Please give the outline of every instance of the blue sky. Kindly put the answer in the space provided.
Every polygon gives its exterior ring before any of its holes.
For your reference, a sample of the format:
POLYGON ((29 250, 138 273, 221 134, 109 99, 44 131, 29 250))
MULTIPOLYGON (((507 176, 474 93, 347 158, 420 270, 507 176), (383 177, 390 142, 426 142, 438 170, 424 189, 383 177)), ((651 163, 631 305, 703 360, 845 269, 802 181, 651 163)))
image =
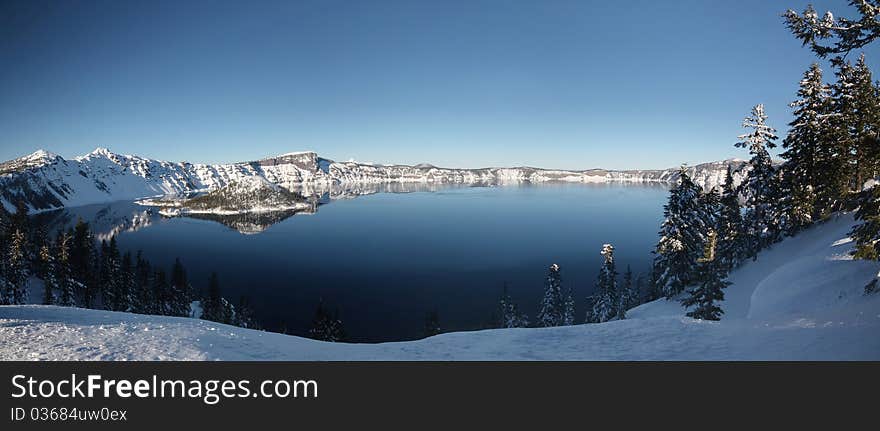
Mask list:
MULTIPOLYGON (((743 118, 754 103, 765 103, 772 125, 784 131, 799 78, 815 57, 788 33, 779 14, 789 7, 802 10, 808 0, 671 1, 345 1, 244 2, 84 1, 2 3, 0 14, 0 159, 10 159, 43 147, 69 158, 99 147, 163 159, 202 162, 242 161, 285 152, 310 149, 332 159, 468 167, 527 165, 558 168, 659 168, 746 155, 733 146, 743 118)), ((812 1, 820 11, 830 8, 840 15, 854 15, 844 0, 812 1)), ((866 51, 873 70, 880 62, 877 43, 866 51)))

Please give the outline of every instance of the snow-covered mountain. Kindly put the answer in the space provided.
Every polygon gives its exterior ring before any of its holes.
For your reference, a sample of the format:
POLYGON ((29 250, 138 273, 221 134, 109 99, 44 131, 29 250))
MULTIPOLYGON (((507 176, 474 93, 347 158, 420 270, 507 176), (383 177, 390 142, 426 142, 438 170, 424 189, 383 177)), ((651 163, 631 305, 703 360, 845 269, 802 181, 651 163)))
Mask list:
MULTIPOLYGON (((596 169, 580 171, 552 170, 527 167, 503 168, 459 169, 441 168, 430 165, 378 165, 353 162, 336 162, 320 157, 314 152, 291 153, 256 161, 227 164, 195 164, 187 162, 170 162, 114 153, 104 148, 98 148, 89 154, 69 160, 42 150, 27 156, 0 164, 0 204, 11 211, 16 201, 23 200, 35 211, 157 196, 178 195, 215 190, 254 177, 291 190, 319 189, 322 193, 334 186, 352 184, 433 183, 488 184, 561 181, 570 182, 649 182, 672 183, 678 179, 678 169, 619 171, 596 169)), ((697 165, 688 168, 689 174, 705 188, 722 184, 727 166, 741 167, 742 163, 738 159, 697 165)), ((744 173, 737 173, 738 180, 744 173)))
POLYGON ((447 360, 880 360, 880 294, 865 295, 863 285, 877 275, 877 262, 851 260, 852 239, 846 237, 854 222, 852 215, 841 215, 771 247, 730 274, 731 285, 725 291, 722 320, 717 322, 690 319, 678 301, 658 300, 630 309, 625 320, 562 327, 498 329, 443 334, 417 341, 370 344, 328 343, 292 336, 240 328, 197 319, 156 316, 52 306, 0 306, 0 360, 447 360))

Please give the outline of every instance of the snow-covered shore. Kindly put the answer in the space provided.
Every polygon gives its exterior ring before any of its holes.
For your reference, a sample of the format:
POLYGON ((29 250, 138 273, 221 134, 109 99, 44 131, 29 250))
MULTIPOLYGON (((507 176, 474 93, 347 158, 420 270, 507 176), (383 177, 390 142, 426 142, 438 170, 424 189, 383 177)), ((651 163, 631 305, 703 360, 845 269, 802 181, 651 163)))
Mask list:
POLYGON ((865 296, 862 287, 878 273, 878 262, 852 261, 847 254, 853 244, 845 236, 854 222, 850 215, 844 215, 812 228, 761 253, 757 261, 748 263, 731 274, 732 285, 725 291, 724 316, 720 322, 697 321, 686 317, 678 302, 661 300, 630 309, 627 320, 569 327, 502 329, 444 334, 418 341, 371 344, 326 343, 292 336, 250 330, 194 319, 153 316, 49 306, 0 306, 0 359, 7 360, 880 360, 880 294, 865 296))

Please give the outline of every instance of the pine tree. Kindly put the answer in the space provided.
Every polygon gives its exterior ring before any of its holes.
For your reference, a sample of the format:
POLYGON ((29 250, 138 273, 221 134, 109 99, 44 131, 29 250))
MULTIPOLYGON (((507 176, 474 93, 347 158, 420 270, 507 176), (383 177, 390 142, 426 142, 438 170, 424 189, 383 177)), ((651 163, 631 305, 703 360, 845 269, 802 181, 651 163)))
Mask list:
POLYGON ((852 256, 859 259, 876 260, 880 260, 880 186, 876 186, 862 193, 861 203, 855 215, 856 220, 863 222, 853 227, 850 236, 856 241, 856 246, 852 256))
POLYGON ((723 266, 729 270, 739 265, 746 257, 743 241, 743 225, 738 193, 735 186, 731 167, 728 165, 720 201, 720 211, 718 223, 718 248, 717 253, 723 266))
POLYGON ((76 297, 77 283, 73 277, 71 265, 71 244, 73 240, 72 236, 66 232, 59 232, 56 242, 55 249, 56 254, 55 269, 55 278, 58 284, 59 296, 59 305, 66 306, 74 306, 76 297))
POLYGON ((794 235, 808 225, 815 219, 822 217, 823 212, 817 202, 816 192, 822 182, 820 167, 823 157, 827 157, 825 148, 828 144, 828 118, 831 112, 830 88, 823 83, 821 70, 815 62, 804 74, 798 93, 798 99, 790 104, 794 111, 795 119, 789 124, 790 130, 783 142, 784 152, 780 155, 785 161, 781 167, 782 177, 782 190, 780 197, 785 234, 794 235))
POLYGON ((345 334, 342 323, 338 316, 338 313, 331 313, 326 310, 322 301, 320 301, 314 318, 312 326, 309 332, 310 337, 317 340, 333 342, 345 341, 345 334))
POLYGON ((862 190, 867 180, 877 178, 880 161, 880 117, 880 92, 874 84, 872 74, 865 61, 864 53, 862 53, 852 70, 852 120, 851 131, 853 147, 852 152, 854 159, 854 176, 853 189, 858 192, 862 190))
POLYGON ((58 283, 56 278, 55 257, 52 248, 49 244, 43 244, 39 250, 40 271, 41 275, 40 275, 44 282, 44 292, 42 301, 43 305, 51 305, 56 302, 54 293, 58 288, 58 283))
POLYGON ((235 325, 240 327, 254 329, 259 329, 255 319, 253 310, 250 304, 250 300, 245 296, 240 296, 238 305, 235 309, 235 325))
POLYGON ((849 0, 849 4, 855 7, 860 15, 858 19, 850 19, 842 17, 836 17, 828 10, 821 19, 811 4, 800 14, 790 9, 784 13, 787 26, 796 38, 802 41, 804 45, 809 45, 813 52, 820 58, 830 58, 831 64, 840 65, 844 60, 845 56, 853 50, 864 47, 880 37, 880 21, 878 17, 880 13, 880 0, 849 0), (833 44, 823 44, 823 40, 832 40, 833 44))
POLYGON ((572 289, 568 288, 564 296, 562 324, 564 326, 570 326, 575 324, 575 318, 576 306, 572 289))
POLYGON ((227 323, 223 315, 222 303, 221 302, 222 299, 217 272, 213 272, 210 277, 208 292, 208 296, 202 301, 202 314, 201 318, 207 320, 223 323, 227 323))
POLYGON ((766 117, 763 104, 754 106, 750 116, 746 117, 743 123, 744 128, 752 129, 752 132, 739 136, 740 141, 734 144, 738 147, 747 148, 752 156, 748 164, 750 169, 739 190, 745 198, 746 211, 743 219, 745 230, 746 249, 749 257, 755 257, 757 252, 778 240, 780 232, 780 221, 778 212, 779 182, 776 168, 774 167, 768 150, 774 148, 777 137, 774 129, 766 124, 766 117))
POLYGON ((29 275, 28 270, 27 243, 25 233, 17 227, 12 235, 11 240, 8 246, 5 269, 5 275, 6 287, 4 292, 0 292, 0 304, 9 305, 20 305, 25 303, 27 299, 28 285, 28 279, 29 275))
POLYGON ((726 279, 727 273, 722 263, 717 257, 715 252, 716 242, 714 232, 710 231, 708 235, 709 239, 704 256, 699 263, 699 276, 698 285, 688 291, 688 296, 681 301, 684 307, 697 306, 692 310, 688 312, 687 316, 697 319, 708 320, 719 320, 723 312, 717 302, 724 299, 723 289, 730 284, 726 279))
POLYGON ((187 317, 191 315, 192 288, 188 281, 186 271, 179 258, 176 258, 172 268, 171 285, 169 301, 169 313, 174 316, 187 317))
POLYGON ((620 304, 620 294, 617 283, 617 274, 613 255, 614 247, 610 244, 604 244, 600 253, 604 256, 604 262, 597 279, 592 312, 590 317, 600 323, 614 319, 618 316, 620 304))
POLYGON ((529 322, 527 316, 519 311, 517 306, 509 295, 507 283, 504 283, 502 295, 499 301, 499 309, 500 321, 498 327, 505 328, 527 327, 529 322))
POLYGON ((135 283, 135 276, 131 253, 127 251, 122 258, 120 269, 120 279, 117 284, 117 288, 115 309, 118 311, 132 311, 132 299, 135 283))
POLYGON ((538 325, 544 327, 559 326, 563 324, 565 316, 565 299, 563 294, 561 282, 560 268, 558 264, 553 264, 549 267, 549 271, 546 279, 544 295, 542 299, 538 316, 538 325))
POLYGON ((143 258, 142 251, 137 251, 135 259, 134 278, 133 285, 132 302, 131 307, 133 312, 143 314, 158 314, 156 307, 157 301, 153 296, 152 280, 151 279, 152 270, 148 261, 143 258))
POLYGON ((639 288, 638 283, 634 283, 632 270, 628 264, 623 277, 623 282, 620 289, 620 304, 618 308, 618 319, 621 320, 625 319, 627 310, 638 305, 639 297, 639 288))
POLYGON ((92 308, 95 297, 99 290, 98 257, 98 253, 95 247, 95 241, 91 231, 89 225, 80 218, 72 231, 72 242, 70 252, 70 264, 73 277, 77 281, 76 286, 81 290, 82 304, 85 308, 92 308))
POLYGON ((646 296, 645 276, 641 273, 635 278, 635 285, 634 290, 636 294, 637 299, 636 304, 644 303, 646 296))
POLYGON ((704 240, 702 235, 705 218, 700 202, 701 187, 693 182, 683 167, 680 171, 678 185, 671 189, 668 202, 664 207, 664 221, 659 232, 660 238, 654 252, 655 256, 653 272, 654 284, 657 294, 670 298, 683 291, 686 286, 690 285, 696 274, 695 262, 701 254, 704 240))
POLYGON ((154 274, 152 282, 152 296, 154 303, 150 314, 166 315, 170 315, 171 308, 170 305, 170 287, 168 283, 165 271, 159 268, 154 274))
POLYGON ((121 265, 121 260, 115 236, 108 242, 102 240, 101 253, 101 261, 99 273, 99 283, 103 308, 107 310, 121 311, 121 304, 124 300, 120 297, 123 289, 122 285, 123 281, 121 265))

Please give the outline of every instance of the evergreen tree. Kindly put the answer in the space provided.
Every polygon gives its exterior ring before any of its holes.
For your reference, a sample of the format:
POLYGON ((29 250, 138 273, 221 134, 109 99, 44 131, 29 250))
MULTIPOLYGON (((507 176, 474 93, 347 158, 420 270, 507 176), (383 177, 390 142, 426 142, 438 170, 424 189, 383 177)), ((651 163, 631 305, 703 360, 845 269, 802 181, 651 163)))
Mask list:
POLYGON ((817 203, 816 190, 823 190, 819 186, 822 181, 820 167, 824 165, 821 158, 826 157, 828 123, 827 119, 831 112, 830 88, 822 82, 822 72, 818 64, 813 63, 800 82, 797 100, 789 104, 794 110, 795 119, 789 124, 790 129, 781 146, 786 150, 780 155, 785 161, 781 167, 782 177, 782 190, 780 197, 785 234, 794 235, 823 214, 817 203))
POLYGON ((333 342, 345 341, 345 334, 342 323, 338 316, 338 313, 331 313, 326 310, 322 301, 320 301, 314 318, 312 326, 309 332, 310 337, 317 340, 333 342))
POLYGON ((688 291, 688 296, 682 300, 682 304, 686 307, 696 306, 693 310, 687 312, 687 316, 697 319, 708 320, 719 320, 723 312, 717 302, 724 299, 723 289, 730 284, 726 279, 727 273, 722 262, 715 256, 716 238, 714 232, 710 231, 704 257, 699 260, 699 276, 698 285, 688 291))
POLYGON ((852 51, 863 47, 880 37, 880 0, 849 0, 849 4, 855 7, 860 15, 858 19, 851 19, 843 17, 836 17, 828 10, 821 19, 811 4, 800 14, 790 9, 784 14, 787 26, 795 36, 805 45, 809 45, 815 54, 821 58, 830 58, 832 64, 838 65, 842 63, 846 55, 852 51), (822 43, 827 40, 834 43, 822 43))
POLYGON ((620 291, 620 304, 618 308, 618 319, 622 320, 626 318, 626 311, 629 309, 638 305, 639 297, 639 288, 638 283, 634 283, 632 270, 628 264, 623 277, 623 282, 620 291))
POLYGON ((517 306, 509 295, 507 283, 504 283, 502 295, 499 301, 499 309, 500 321, 498 327, 505 328, 527 327, 529 322, 527 316, 520 312, 517 306))
POLYGON ((123 289, 122 285, 124 281, 122 275, 121 260, 115 236, 108 242, 102 240, 101 253, 101 262, 99 272, 99 284, 103 308, 107 310, 120 311, 125 311, 120 309, 124 300, 121 297, 123 289))
POLYGON ((259 329, 254 317, 254 313, 249 300, 246 296, 240 296, 238 306, 233 310, 236 317, 235 324, 240 327, 254 329, 259 329))
POLYGON ((683 166, 680 172, 678 185, 671 189, 668 202, 664 207, 664 221, 659 232, 660 238, 654 252, 655 255, 653 273, 655 280, 654 284, 657 296, 663 296, 670 298, 681 292, 695 279, 696 273, 695 263, 701 254, 704 240, 703 235, 705 218, 700 201, 701 187, 692 181, 683 166))
POLYGON ((781 198, 786 234, 793 235, 825 214, 825 206, 829 207, 836 196, 829 196, 826 188, 822 186, 823 178, 824 158, 834 156, 827 151, 828 146, 834 144, 827 141, 831 138, 828 118, 831 114, 831 103, 830 88, 822 82, 822 71, 817 63, 813 63, 805 73, 797 93, 798 99, 788 105, 794 108, 795 119, 789 124, 790 129, 781 146, 786 150, 780 155, 785 161, 782 166, 782 189, 781 198), (822 199, 817 199, 817 192, 822 193, 822 199))
POLYGON ((82 304, 85 308, 92 308, 94 299, 99 289, 99 281, 97 251, 95 247, 95 241, 91 231, 89 225, 80 218, 74 228, 72 234, 72 243, 70 247, 70 262, 73 278, 77 281, 76 286, 81 290, 82 304))
POLYGON ((151 314, 166 315, 170 315, 170 287, 168 283, 165 271, 159 268, 154 274, 152 282, 152 297, 154 301, 154 305, 152 307, 151 314))
POLYGON ((538 325, 544 327, 560 326, 564 323, 566 307, 561 282, 560 268, 558 264, 553 264, 549 267, 549 271, 546 279, 544 295, 542 299, 538 316, 538 325))
POLYGON ((877 178, 880 161, 880 117, 880 92, 874 84, 872 74, 865 61, 865 57, 862 53, 852 71, 851 103, 852 115, 850 131, 852 143, 852 154, 854 158, 854 173, 853 190, 858 191, 862 190, 867 180, 877 178))
POLYGON ((171 285, 169 300, 169 313, 174 316, 187 317, 191 315, 192 288, 188 281, 186 271, 179 258, 176 258, 172 268, 171 285))
POLYGON ((853 124, 855 123, 854 82, 853 67, 848 62, 839 66, 835 72, 837 80, 831 87, 829 106, 830 113, 826 117, 821 129, 820 145, 817 150, 816 170, 819 177, 816 184, 815 197, 815 219, 825 219, 835 212, 845 209, 852 190, 856 190, 855 169, 856 164, 854 130, 853 124))
POLYGON ((853 253, 854 257, 859 259, 880 260, 880 186, 876 186, 862 193, 861 203, 855 215, 856 220, 863 222, 853 227, 850 236, 856 241, 856 247, 853 253))
POLYGON ((58 233, 55 249, 56 249, 55 274, 59 292, 59 305, 66 306, 74 306, 75 302, 77 287, 77 283, 73 277, 71 265, 71 244, 73 240, 72 236, 68 233, 63 231, 58 233))
POLYGON ((15 206, 16 208, 14 213, 10 216, 10 222, 8 227, 9 231, 9 239, 17 230, 23 233, 27 242, 31 228, 28 216, 29 212, 29 208, 27 204, 24 200, 17 200, 15 206))
POLYGON ((208 294, 202 303, 202 314, 201 318, 207 320, 223 323, 227 323, 227 319, 223 315, 221 290, 220 290, 218 276, 216 272, 212 272, 209 283, 208 294))
POLYGON ((6 251, 5 278, 6 286, 4 291, 0 293, 0 304, 9 305, 18 305, 23 304, 27 301, 28 281, 29 274, 28 269, 27 244, 24 232, 17 227, 12 235, 11 240, 6 251))
POLYGON ((773 164, 768 150, 774 148, 777 137, 774 129, 766 124, 766 117, 763 104, 754 106, 750 116, 746 117, 742 127, 752 129, 752 132, 739 136, 740 141, 734 144, 738 147, 747 148, 752 156, 748 163, 749 169, 747 176, 740 186, 740 192, 745 198, 746 211, 743 219, 745 230, 745 248, 749 257, 755 257, 757 252, 778 240, 780 232, 780 221, 778 211, 779 184, 777 171, 773 164))
POLYGON ((126 252, 122 258, 120 269, 120 279, 117 284, 117 288, 115 308, 116 311, 132 311, 132 299, 135 283, 135 277, 132 257, 130 252, 126 252))
POLYGON ((604 256, 604 262, 597 279, 592 312, 590 317, 600 323, 614 319, 618 316, 620 304, 620 294, 617 284, 617 274, 613 257, 614 247, 610 244, 604 244, 600 253, 604 256))
POLYGON ((39 248, 40 276, 44 282, 44 292, 42 301, 43 305, 51 305, 55 303, 55 297, 54 293, 58 288, 58 283, 56 278, 55 257, 52 248, 49 244, 44 244, 39 248))
POLYGON ((743 241, 743 225, 738 193, 735 186, 731 167, 728 165, 720 199, 720 210, 717 228, 719 233, 718 238, 718 248, 717 253, 722 265, 729 270, 739 265, 746 257, 743 241))
POLYGON ((639 304, 643 303, 647 295, 646 291, 645 280, 645 276, 641 273, 635 278, 635 288, 634 288, 636 295, 637 300, 636 303, 639 304))
POLYGON ((575 311, 576 306, 572 289, 569 287, 566 291, 564 298, 563 309, 562 326, 569 326, 574 325, 575 321, 575 311))
POLYGON ((427 311, 425 319, 424 336, 425 338, 440 334, 441 330, 439 320, 439 313, 436 309, 428 312, 427 311))
POLYGON ((157 301, 153 296, 154 291, 152 285, 151 274, 153 273, 149 262, 143 258, 142 251, 137 251, 135 261, 133 289, 131 307, 133 312, 143 314, 158 314, 156 307, 157 301))

